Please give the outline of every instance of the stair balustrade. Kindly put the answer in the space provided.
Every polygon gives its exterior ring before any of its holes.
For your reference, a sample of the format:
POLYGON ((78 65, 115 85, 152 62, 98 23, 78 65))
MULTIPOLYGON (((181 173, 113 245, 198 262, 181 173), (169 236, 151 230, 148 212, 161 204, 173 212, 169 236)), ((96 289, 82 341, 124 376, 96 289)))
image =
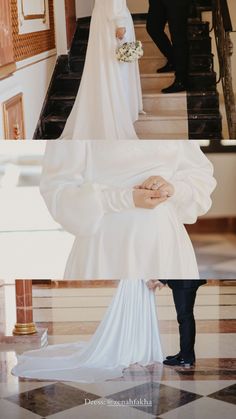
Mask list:
POLYGON ((213 24, 215 33, 218 55, 220 71, 218 83, 222 82, 228 125, 230 139, 236 139, 236 105, 233 78, 232 64, 233 48, 232 35, 233 29, 227 0, 213 0, 213 24))

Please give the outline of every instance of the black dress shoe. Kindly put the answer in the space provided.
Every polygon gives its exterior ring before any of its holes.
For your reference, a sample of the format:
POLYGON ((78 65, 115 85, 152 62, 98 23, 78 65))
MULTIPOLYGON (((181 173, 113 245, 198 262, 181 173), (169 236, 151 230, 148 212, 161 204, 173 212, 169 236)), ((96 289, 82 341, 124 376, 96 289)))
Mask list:
POLYGON ((176 358, 179 359, 177 358, 181 358, 181 353, 180 352, 175 355, 167 356, 166 359, 168 360, 176 358))
MULTIPOLYGON (((181 356, 181 352, 180 352, 175 355, 168 356, 167 355, 166 360, 176 359, 178 359, 183 358, 181 356)), ((194 356, 193 362, 195 363, 195 359, 196 360, 194 356)))
POLYGON ((157 71, 158 74, 168 73, 176 71, 175 70, 175 68, 173 64, 169 62, 167 62, 167 64, 159 69, 157 71))
POLYGON ((166 359, 163 363, 164 365, 169 366, 177 366, 182 367, 189 368, 195 365, 193 361, 190 361, 192 362, 186 361, 182 358, 174 358, 170 359, 166 359))
POLYGON ((166 94, 177 93, 182 92, 187 90, 187 86, 183 82, 177 81, 175 81, 172 85, 166 88, 162 89, 162 93, 166 94))

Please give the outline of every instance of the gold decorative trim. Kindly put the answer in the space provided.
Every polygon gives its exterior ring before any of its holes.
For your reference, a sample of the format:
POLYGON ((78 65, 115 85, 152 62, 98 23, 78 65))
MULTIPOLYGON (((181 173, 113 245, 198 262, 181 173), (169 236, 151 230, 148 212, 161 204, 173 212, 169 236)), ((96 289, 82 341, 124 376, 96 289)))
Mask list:
MULTIPOLYGON (((54 15, 54 9, 53 0, 48 0, 49 16, 50 25, 49 29, 44 31, 22 34, 19 33, 19 17, 21 14, 21 3, 16 0, 11 0, 12 21, 13 33, 13 37, 14 53, 15 61, 18 62, 23 60, 53 49, 55 48, 54 15)), ((36 20, 31 22, 37 22, 36 20)))
POLYGON ((10 76, 11 75, 16 71, 16 64, 14 63, 10 63, 12 64, 8 64, 5 66, 0 68, 0 80, 4 79, 5 78, 10 76))
POLYGON ((22 324, 16 323, 16 324, 13 331, 13 335, 18 335, 16 336, 25 335, 29 335, 36 334, 37 332, 36 326, 35 323, 22 324))
POLYGON ((26 15, 24 11, 24 0, 21 0, 21 12, 24 19, 25 20, 34 20, 43 19, 44 22, 46 22, 46 0, 44 0, 44 13, 42 14, 36 14, 30 15, 26 15))

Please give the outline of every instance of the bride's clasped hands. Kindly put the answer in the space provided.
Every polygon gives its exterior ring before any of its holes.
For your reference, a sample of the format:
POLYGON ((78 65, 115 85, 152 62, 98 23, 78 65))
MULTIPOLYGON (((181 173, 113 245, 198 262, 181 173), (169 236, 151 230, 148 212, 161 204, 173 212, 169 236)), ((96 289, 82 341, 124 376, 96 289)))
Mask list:
POLYGON ((175 192, 174 186, 170 183, 160 176, 151 176, 141 184, 134 187, 133 194, 134 203, 137 208, 151 209, 155 208, 162 203, 166 202, 169 198, 173 196, 175 192))

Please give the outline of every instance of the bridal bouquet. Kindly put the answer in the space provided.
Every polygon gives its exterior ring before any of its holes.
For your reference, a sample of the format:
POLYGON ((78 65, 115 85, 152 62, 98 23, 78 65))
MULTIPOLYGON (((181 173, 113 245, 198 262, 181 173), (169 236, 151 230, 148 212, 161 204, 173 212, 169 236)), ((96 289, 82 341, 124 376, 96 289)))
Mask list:
POLYGON ((136 61, 141 58, 144 54, 142 43, 141 41, 136 41, 134 42, 126 42, 119 47, 117 48, 116 55, 118 61, 122 62, 131 63, 136 61))

